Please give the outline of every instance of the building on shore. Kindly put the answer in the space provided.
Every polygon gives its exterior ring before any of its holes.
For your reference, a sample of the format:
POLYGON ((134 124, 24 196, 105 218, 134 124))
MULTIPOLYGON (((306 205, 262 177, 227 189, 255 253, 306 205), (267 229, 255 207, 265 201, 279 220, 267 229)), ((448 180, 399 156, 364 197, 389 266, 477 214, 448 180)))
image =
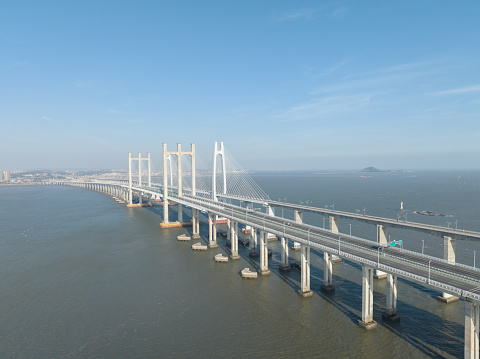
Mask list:
POLYGON ((0 171, 0 182, 10 182, 10 171, 0 171))

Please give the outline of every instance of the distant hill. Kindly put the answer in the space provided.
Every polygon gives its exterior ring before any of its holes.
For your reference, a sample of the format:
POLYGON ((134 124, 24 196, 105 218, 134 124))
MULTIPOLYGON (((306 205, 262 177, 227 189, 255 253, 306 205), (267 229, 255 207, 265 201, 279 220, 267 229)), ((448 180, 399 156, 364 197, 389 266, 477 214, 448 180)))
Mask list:
POLYGON ((390 170, 381 170, 374 167, 367 167, 363 169, 362 168, 361 172, 390 172, 390 170))

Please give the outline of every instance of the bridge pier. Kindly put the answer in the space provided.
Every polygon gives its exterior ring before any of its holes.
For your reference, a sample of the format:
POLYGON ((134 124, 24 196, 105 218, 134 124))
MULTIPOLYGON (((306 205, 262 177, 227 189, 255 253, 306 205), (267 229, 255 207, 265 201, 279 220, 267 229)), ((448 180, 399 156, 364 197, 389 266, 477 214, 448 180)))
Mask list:
POLYGON ((232 260, 235 260, 240 258, 238 254, 238 222, 232 221, 231 220, 231 225, 230 229, 231 235, 230 234, 231 240, 231 256, 230 256, 232 260))
POLYGON ((397 303, 397 276, 389 273, 387 275, 386 302, 386 312, 382 313, 382 318, 389 321, 394 322, 398 322, 400 319, 400 315, 396 313, 397 303))
POLYGON ((324 252, 325 269, 324 270, 324 282, 321 286, 321 290, 325 292, 332 292, 335 290, 335 286, 333 284, 333 269, 332 256, 329 252, 324 252))
POLYGON ((177 206, 178 210, 177 219, 179 223, 183 223, 183 208, 182 204, 178 203, 177 206))
POLYGON ((231 228, 232 224, 230 219, 227 219, 227 241, 230 240, 231 240, 231 228))
MULTIPOLYGON (((329 216, 329 230, 335 233, 339 233, 338 226, 338 218, 334 216, 329 216)), ((332 254, 332 255, 331 259, 333 263, 343 262, 341 258, 337 256, 332 254)))
POLYGON ((362 265, 362 318, 358 320, 358 325, 363 328, 367 330, 375 329, 378 323, 373 320, 373 275, 374 269, 363 264, 362 265))
POLYGON ((270 272, 268 268, 268 249, 267 245, 268 241, 268 234, 266 231, 262 230, 260 232, 260 268, 258 271, 259 274, 264 275, 270 275, 270 272))
POLYGON ((478 359, 479 357, 479 304, 474 302, 467 298, 465 302, 465 327, 464 350, 464 358, 473 359, 478 359))
POLYGON ((303 223, 303 213, 300 211, 295 209, 294 212, 294 221, 297 223, 303 223))
POLYGON ((310 289, 310 247, 301 243, 301 282, 300 289, 298 292, 299 295, 303 297, 309 297, 313 296, 313 292, 310 289))
MULTIPOLYGON (((295 209, 294 212, 294 222, 302 224, 303 222, 303 213, 300 211, 295 209)), ((300 247, 300 243, 294 241, 293 245, 292 250, 298 250, 300 247)))
MULTIPOLYGON (((448 261, 448 262, 455 263, 455 240, 448 236, 444 236, 444 259, 448 261)), ((437 300, 441 301, 448 304, 459 300, 459 297, 454 296, 448 293, 443 292, 442 296, 437 296, 437 300)))
MULTIPOLYGON (((377 241, 378 245, 387 244, 387 227, 382 226, 384 225, 378 225, 377 223, 377 241)), ((376 273, 374 274, 374 278, 377 279, 383 279, 387 277, 387 273, 379 270, 380 269, 375 269, 376 273)))
POLYGON ((288 241, 285 237, 281 237, 281 264, 279 268, 281 272, 286 272, 290 271, 291 268, 288 262, 289 254, 288 241))
MULTIPOLYGON (((200 218, 199 217, 199 210, 192 207, 192 238, 194 239, 198 239, 200 238, 199 231, 200 218)), ((215 245, 216 243, 216 222, 214 223, 215 235, 215 245)), ((209 226, 209 230, 211 234, 211 229, 209 226)), ((210 213, 208 218, 210 219, 210 213)))
POLYGON ((258 241, 257 238, 257 229, 253 227, 251 229, 250 237, 250 241, 249 245, 250 251, 249 255, 250 257, 255 258, 259 256, 259 254, 257 248, 258 241))
MULTIPOLYGON (((214 213, 213 215, 209 213, 208 215, 209 229, 209 245, 207 245, 211 248, 215 248, 218 247, 217 240, 217 228, 216 217, 217 217, 214 213)), ((196 220, 193 225, 196 226, 196 220)), ((198 214, 198 210, 196 210, 197 212, 198 214)))

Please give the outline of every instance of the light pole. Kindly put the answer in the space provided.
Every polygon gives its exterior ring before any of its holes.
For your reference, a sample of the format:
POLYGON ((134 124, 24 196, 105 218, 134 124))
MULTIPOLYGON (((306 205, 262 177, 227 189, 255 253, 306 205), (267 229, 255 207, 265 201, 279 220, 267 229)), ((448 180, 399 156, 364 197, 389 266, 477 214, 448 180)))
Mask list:
POLYGON ((307 232, 307 241, 310 246, 309 236, 309 232, 311 229, 310 227, 307 232))
POLYGON ((475 263, 476 259, 476 253, 474 250, 474 264, 473 262, 474 269, 476 267, 475 263))
POLYGON ((352 235, 351 230, 351 224, 349 224, 349 228, 350 232, 349 231, 350 237, 352 235))
POLYGON ((424 240, 422 240, 422 256, 424 253, 424 240))
POLYGON ((431 268, 430 270, 431 266, 430 268, 431 261, 429 261, 429 265, 428 280, 428 284, 430 284, 430 276, 431 268))
POLYGON ((323 219, 323 229, 325 229, 325 216, 323 219))
POLYGON ((380 251, 380 247, 378 247, 377 256, 378 260, 377 258, 377 265, 379 268, 379 263, 380 251))
POLYGON ((341 237, 339 235, 339 246, 338 253, 340 257, 340 241, 341 237))

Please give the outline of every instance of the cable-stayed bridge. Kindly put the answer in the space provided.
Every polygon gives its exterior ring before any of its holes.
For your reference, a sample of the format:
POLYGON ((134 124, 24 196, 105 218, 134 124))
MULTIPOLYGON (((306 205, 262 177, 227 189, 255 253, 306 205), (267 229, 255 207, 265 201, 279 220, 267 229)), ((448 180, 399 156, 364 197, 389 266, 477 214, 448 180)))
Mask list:
POLYGON ((251 256, 259 256, 258 274, 270 275, 268 259, 268 238, 276 235, 281 241, 281 270, 288 271, 290 267, 289 256, 289 242, 294 242, 301 251, 301 280, 298 293, 304 297, 313 295, 310 286, 310 249, 313 248, 324 253, 324 280, 322 291, 335 291, 333 279, 333 262, 344 258, 362 265, 362 316, 357 323, 365 329, 374 329, 377 324, 373 319, 373 279, 387 279, 386 300, 386 311, 382 316, 383 320, 397 321, 401 318, 397 310, 397 278, 401 277, 438 290, 443 293, 438 299, 448 304, 461 298, 465 300, 465 358, 479 358, 479 337, 480 269, 455 262, 455 239, 480 239, 480 233, 417 223, 281 202, 272 200, 226 152, 222 143, 219 148, 215 142, 211 170, 196 170, 195 144, 187 151, 183 151, 179 143, 174 151, 167 151, 167 144, 163 144, 163 168, 161 181, 151 181, 150 153, 147 157, 133 157, 129 154, 129 180, 80 182, 74 181, 59 183, 106 192, 132 207, 141 207, 160 201, 163 206, 163 220, 160 225, 163 229, 187 225, 191 225, 193 238, 199 238, 200 212, 207 213, 209 230, 208 245, 211 249, 217 246, 217 225, 220 220, 227 220, 227 238, 230 242, 230 259, 238 259, 238 236, 239 224, 251 228, 249 246, 251 256), (444 237, 444 258, 437 258, 391 246, 387 239, 387 229, 399 227, 444 237), (357 220, 377 226, 377 240, 373 241, 341 233, 338 229, 338 221, 344 219, 357 220), (303 214, 307 212, 328 216, 328 229, 318 227, 303 223, 303 214), (293 211, 293 218, 288 219, 275 215, 275 208, 287 208, 293 211), (191 221, 183 221, 184 206, 191 209, 191 221), (178 206, 177 218, 172 220, 169 206, 174 204, 178 206), (142 169, 143 162, 147 162, 147 172, 142 169), (257 212, 259 203, 264 212, 257 212), (184 156, 188 161, 181 161, 184 156))

